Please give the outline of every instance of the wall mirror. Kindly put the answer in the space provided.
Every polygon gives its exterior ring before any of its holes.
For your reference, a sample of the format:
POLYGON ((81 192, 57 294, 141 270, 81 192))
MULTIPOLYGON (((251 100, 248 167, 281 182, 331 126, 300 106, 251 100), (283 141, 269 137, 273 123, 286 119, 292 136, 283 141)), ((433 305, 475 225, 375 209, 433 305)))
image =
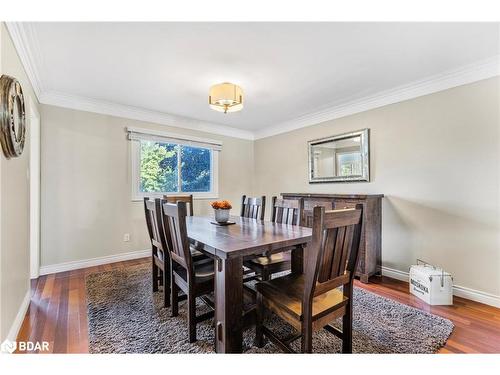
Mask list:
POLYGON ((309 162, 309 183, 324 182, 339 182, 362 181, 369 181, 369 129, 361 130, 329 137, 310 141, 308 142, 309 162))

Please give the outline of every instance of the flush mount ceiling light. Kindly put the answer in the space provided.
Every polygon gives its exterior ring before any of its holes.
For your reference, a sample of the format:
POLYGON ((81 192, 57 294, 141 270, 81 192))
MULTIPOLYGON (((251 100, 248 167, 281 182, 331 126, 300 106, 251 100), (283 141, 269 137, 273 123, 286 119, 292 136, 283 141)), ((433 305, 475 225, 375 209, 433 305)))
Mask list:
POLYGON ((226 113, 240 111, 243 107, 243 91, 240 87, 236 85, 231 83, 226 82, 212 86, 209 91, 209 105, 212 109, 217 111, 226 113))

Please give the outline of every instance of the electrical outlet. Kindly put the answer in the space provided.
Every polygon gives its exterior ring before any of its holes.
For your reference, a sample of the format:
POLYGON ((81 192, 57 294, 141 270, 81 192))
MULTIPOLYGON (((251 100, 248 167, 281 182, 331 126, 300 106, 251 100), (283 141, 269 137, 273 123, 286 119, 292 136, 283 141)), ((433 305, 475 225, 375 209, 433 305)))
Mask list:
POLYGON ((123 237, 123 241, 125 242, 129 242, 130 240, 130 235, 129 233, 125 233, 123 237))

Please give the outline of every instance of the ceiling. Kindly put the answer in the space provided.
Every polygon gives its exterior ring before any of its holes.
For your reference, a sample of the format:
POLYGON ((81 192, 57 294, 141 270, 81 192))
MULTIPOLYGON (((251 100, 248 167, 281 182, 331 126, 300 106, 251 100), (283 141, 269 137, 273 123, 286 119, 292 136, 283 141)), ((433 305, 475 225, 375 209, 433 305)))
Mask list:
POLYGON ((223 125, 250 133, 257 133, 333 107, 355 102, 382 92, 434 77, 499 55, 499 23, 110 23, 48 23, 23 23, 25 46, 42 92, 90 99, 199 120, 209 123, 223 125), (226 81, 241 85, 245 92, 245 107, 241 112, 225 114, 208 109, 207 98, 209 85, 226 81))

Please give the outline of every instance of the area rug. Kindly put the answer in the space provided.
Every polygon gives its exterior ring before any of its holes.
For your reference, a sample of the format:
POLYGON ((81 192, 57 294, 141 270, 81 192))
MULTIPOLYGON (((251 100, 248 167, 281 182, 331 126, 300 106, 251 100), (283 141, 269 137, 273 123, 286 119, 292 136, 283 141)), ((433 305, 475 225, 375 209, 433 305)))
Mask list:
MULTIPOLYGON (((163 307, 162 292, 152 293, 150 267, 145 264, 89 275, 86 280, 89 333, 89 349, 91 353, 214 353, 214 330, 211 319, 198 325, 197 333, 198 341, 192 344, 188 341, 186 301, 180 303, 179 316, 174 318, 170 317, 170 310, 163 307)), ((453 325, 451 321, 377 295, 355 286, 353 308, 353 353, 434 353, 445 344, 453 329, 453 325)), ((341 340, 326 331, 322 330, 313 335, 313 353, 339 353, 341 349, 341 340)), ((245 353, 279 353, 279 349, 269 342, 262 348, 253 347, 254 329, 250 329, 244 332, 243 347, 245 353)), ((287 335, 293 329, 276 316, 270 315, 266 324, 280 335, 287 335)), ((204 311, 205 307, 200 301, 198 314, 204 311)), ((300 349, 300 339, 294 343, 296 349, 300 349)), ((340 325, 340 320, 332 325, 340 325)))

